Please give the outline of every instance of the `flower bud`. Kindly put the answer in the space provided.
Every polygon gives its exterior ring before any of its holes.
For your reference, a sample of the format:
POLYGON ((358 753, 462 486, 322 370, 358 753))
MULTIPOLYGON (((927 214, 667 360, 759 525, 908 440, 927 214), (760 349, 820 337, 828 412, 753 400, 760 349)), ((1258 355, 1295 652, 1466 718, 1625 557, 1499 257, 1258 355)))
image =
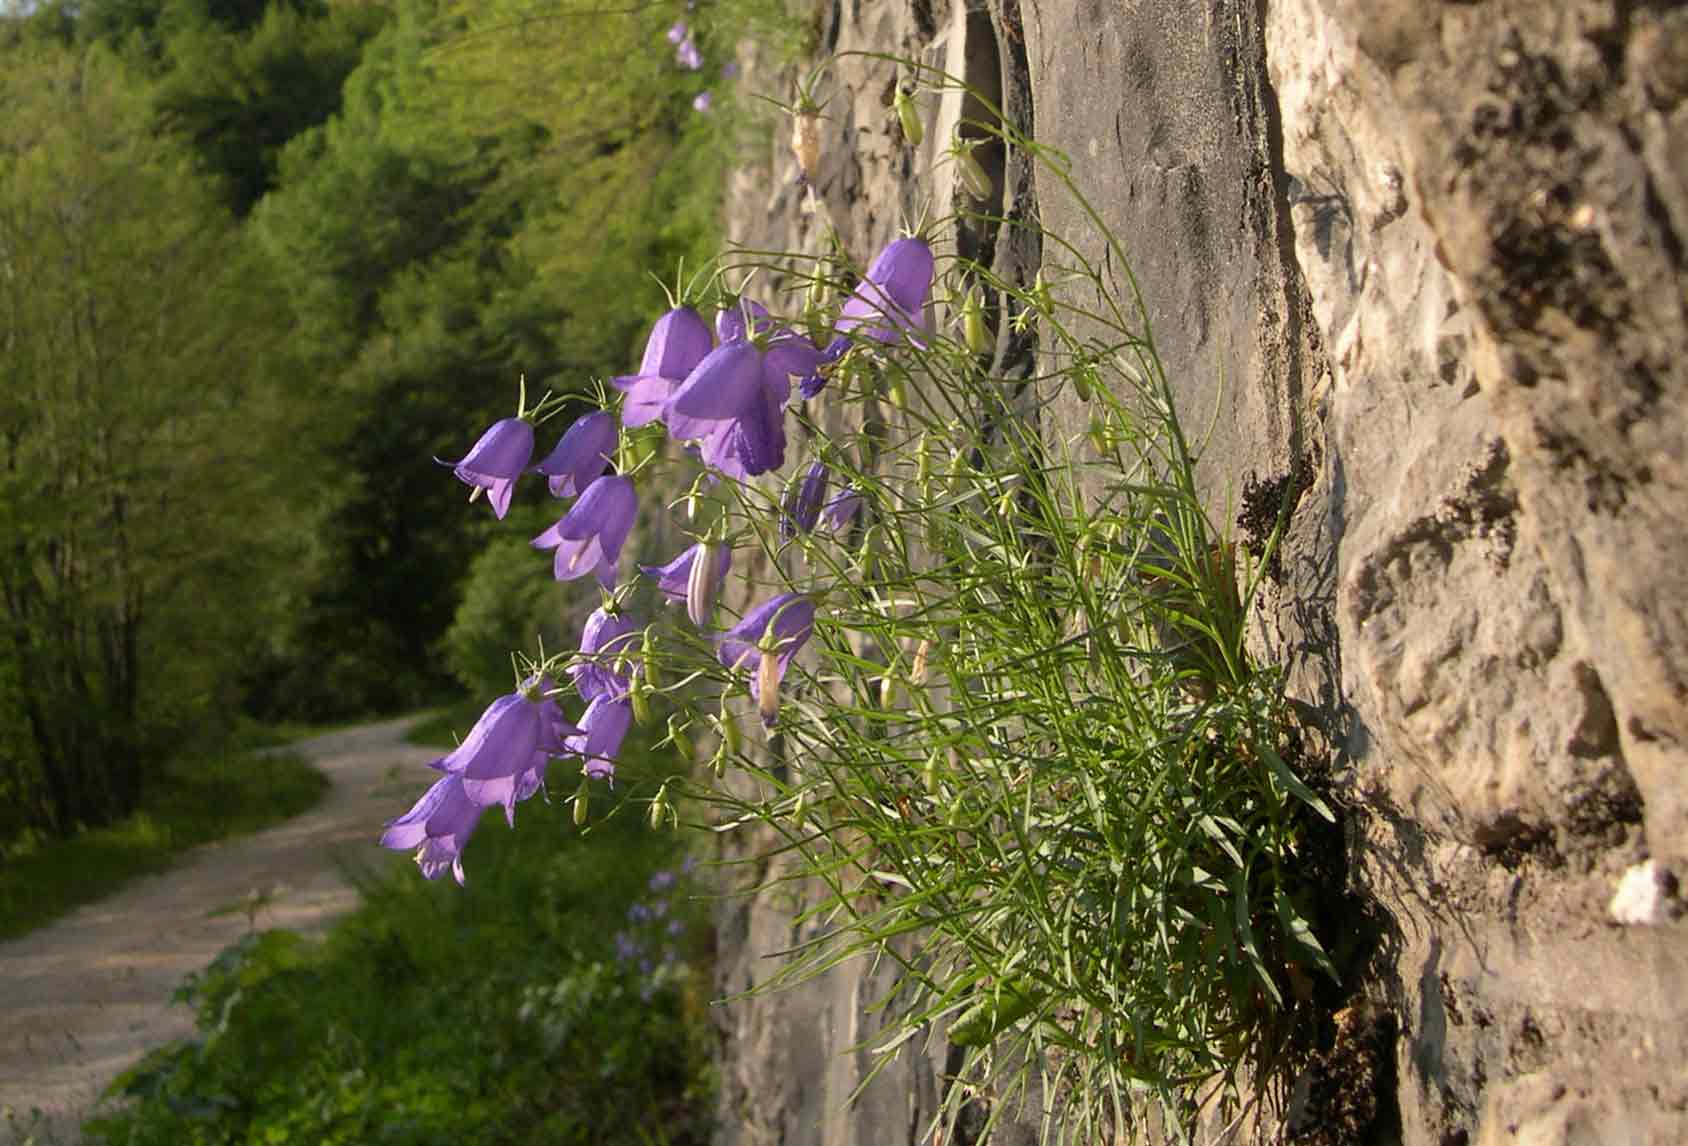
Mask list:
POLYGON ((899 376, 893 376, 887 380, 887 400, 891 406, 899 410, 906 409, 906 392, 903 379, 899 376))
POLYGON ((889 710, 895 697, 895 682, 893 674, 889 669, 880 677, 879 690, 879 704, 882 709, 889 710))
POLYGON ((1081 402, 1088 402, 1091 398, 1096 381, 1095 368, 1087 363, 1077 365, 1070 373, 1069 377, 1075 394, 1081 402))
POLYGON ((648 812, 648 824, 653 831, 660 830, 670 815, 672 811, 668 796, 668 786, 665 782, 659 789, 657 795, 652 799, 648 812))
POLYGON ((726 567, 721 560, 722 547, 720 542, 704 541, 699 543, 688 576, 686 598, 688 616, 694 624, 701 628, 707 625, 713 613, 716 596, 726 567))
POLYGON ((929 752, 922 771, 922 785, 929 794, 936 795, 938 791, 940 753, 934 749, 929 752))
POLYGON ((818 114, 812 111, 801 111, 793 116, 792 149, 802 172, 811 182, 816 178, 820 153, 820 119, 818 114))
POLYGON ((989 348, 989 336, 984 320, 983 307, 977 288, 969 288, 962 309, 962 317, 964 340, 969 350, 976 355, 985 353, 989 348))
POLYGON ((633 677, 628 692, 628 698, 634 719, 639 725, 648 725, 652 719, 652 713, 649 703, 649 687, 641 674, 633 677))
POLYGON ((688 764, 694 761, 696 756, 695 745, 686 730, 687 726, 681 722, 677 714, 670 717, 668 723, 669 738, 674 745, 678 753, 685 759, 688 764))
POLYGON ((716 721, 724 746, 728 754, 736 755, 742 750, 742 736, 734 718, 724 710, 716 721))
POLYGON ((642 666, 644 678, 651 688, 661 688, 659 663, 658 640, 653 626, 647 626, 642 636, 639 660, 642 666))
POLYGON ((924 140, 924 126, 912 96, 900 86, 896 93, 894 104, 904 138, 911 147, 918 147, 924 140))
POLYGON ((588 810, 589 787, 587 778, 583 776, 581 783, 573 799, 573 822, 577 827, 584 826, 588 819, 588 810))
POLYGON ((924 683, 931 646, 931 638, 924 638, 917 647, 914 656, 910 674, 911 685, 918 686, 924 683))
POLYGON ((764 726, 771 727, 775 722, 778 710, 780 685, 782 674, 777 653, 764 650, 761 654, 757 680, 758 714, 764 726))
POLYGON ((994 190, 992 180, 973 156, 972 151, 976 144, 964 142, 958 139, 953 149, 954 160, 962 187, 971 198, 979 202, 984 202, 990 199, 994 190))

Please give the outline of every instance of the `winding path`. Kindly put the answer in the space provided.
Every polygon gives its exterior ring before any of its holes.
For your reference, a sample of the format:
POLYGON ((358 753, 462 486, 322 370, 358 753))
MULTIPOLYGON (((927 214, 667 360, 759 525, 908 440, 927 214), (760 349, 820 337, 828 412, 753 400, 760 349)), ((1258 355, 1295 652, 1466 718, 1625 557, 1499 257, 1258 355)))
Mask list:
POLYGON ((375 842, 380 823, 403 810, 426 784, 420 767, 438 754, 402 741, 414 717, 337 731, 290 746, 328 775, 332 785, 315 809, 256 835, 195 849, 168 871, 132 882, 107 900, 88 905, 25 937, 0 944, 0 1106, 15 1109, 11 1128, 0 1119, 0 1142, 8 1144, 32 1128, 39 1143, 75 1144, 78 1126, 108 1082, 150 1048, 191 1030, 191 1011, 168 1000, 185 975, 202 967, 249 928, 246 905, 253 892, 270 892, 270 902, 256 913, 257 926, 317 930, 355 904, 356 897, 341 873, 344 865, 368 864, 380 854, 375 842))

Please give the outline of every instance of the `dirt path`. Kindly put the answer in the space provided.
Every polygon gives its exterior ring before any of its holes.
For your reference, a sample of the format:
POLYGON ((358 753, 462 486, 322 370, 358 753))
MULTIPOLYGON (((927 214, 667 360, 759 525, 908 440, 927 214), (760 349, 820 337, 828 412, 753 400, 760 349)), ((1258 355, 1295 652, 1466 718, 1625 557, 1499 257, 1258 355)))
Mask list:
POLYGON ((191 1012, 168 1001, 182 979, 248 930, 247 913, 222 910, 243 904, 254 890, 278 889, 256 918, 260 928, 318 929, 354 905, 355 895, 341 877, 340 863, 367 863, 381 854, 375 842, 381 822, 401 812, 426 784, 421 767, 438 752, 406 745, 402 738, 414 717, 334 732, 293 746, 328 776, 333 786, 314 810, 254 836, 194 850, 175 869, 134 882, 109 899, 83 907, 47 927, 0 946, 0 1106, 15 1108, 13 1127, 0 1123, 0 1143, 10 1143, 31 1125, 34 1108, 42 1113, 33 1127, 39 1143, 76 1143, 78 1123, 110 1080, 148 1049, 191 1030, 191 1012))

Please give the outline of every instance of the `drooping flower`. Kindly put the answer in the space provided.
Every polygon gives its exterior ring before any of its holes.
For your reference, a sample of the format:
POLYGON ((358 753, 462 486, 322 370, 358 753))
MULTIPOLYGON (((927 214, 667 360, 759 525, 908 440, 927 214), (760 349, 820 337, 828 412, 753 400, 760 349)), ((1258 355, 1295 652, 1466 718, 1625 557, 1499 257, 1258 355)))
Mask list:
POLYGON ((516 479, 527 467, 533 450, 534 436, 532 425, 522 418, 507 418, 494 423, 479 439, 464 458, 455 463, 436 458, 441 464, 454 466, 455 477, 478 490, 485 490, 496 517, 501 519, 506 515, 516 479))
POLYGON ((693 110, 699 113, 707 113, 711 111, 712 105, 712 91, 704 90, 695 95, 692 102, 693 110))
POLYGON ((688 615, 695 624, 701 627, 707 624, 720 586, 731 567, 732 557, 731 546, 718 542, 699 542, 690 547, 669 563, 661 566, 640 566, 645 573, 657 579, 657 587, 669 601, 686 603, 688 615))
MULTIPOLYGON (((917 347, 924 347, 927 326, 926 309, 933 281, 935 262, 931 248, 922 238, 898 238, 881 250, 843 308, 834 328, 837 336, 825 351, 825 361, 836 361, 850 348, 852 334, 888 344, 906 339, 917 347)), ((805 381, 802 390, 804 398, 812 398, 824 384, 824 378, 816 374, 813 381, 805 381)))
POLYGON ((590 703, 580 720, 580 731, 566 740, 569 752, 582 757, 585 774, 592 779, 613 779, 615 758, 632 723, 631 706, 626 700, 600 696, 590 703))
POLYGON ((465 797, 479 806, 503 805, 512 825, 514 803, 531 795, 539 786, 549 757, 564 754, 566 737, 578 731, 564 722, 561 710, 547 694, 553 687, 550 681, 538 676, 526 681, 517 692, 500 697, 491 703, 460 745, 432 765, 447 774, 460 776, 465 797))
POLYGON ((738 624, 716 639, 719 662, 731 670, 750 664, 752 670, 749 687, 764 725, 771 727, 777 714, 779 688, 790 661, 813 634, 814 604, 802 594, 787 593, 774 597, 752 610, 738 624))
POLYGON ((780 522, 780 535, 782 540, 788 540, 799 532, 807 533, 813 530, 819 517, 828 482, 829 470, 824 462, 815 461, 801 479, 793 483, 786 496, 780 522))
POLYGON ((607 470, 615 450, 617 435, 614 417, 605 411, 597 411, 578 418, 568 429, 548 456, 535 467, 537 471, 548 476, 550 492, 558 498, 578 495, 607 470))
POLYGON ((678 46, 688 37, 688 26, 684 20, 679 20, 674 23, 666 33, 667 41, 672 45, 678 46))
POLYGON ((695 309, 680 307, 668 311, 656 321, 648 338, 638 374, 612 378, 612 385, 626 395, 622 411, 622 422, 629 430, 661 419, 663 409, 675 389, 713 348, 708 326, 695 309))
POLYGON ((461 853, 486 808, 470 800, 464 792, 462 775, 449 772, 433 784, 404 815, 389 821, 380 840, 381 846, 398 850, 418 849, 415 858, 424 877, 431 880, 439 878, 448 868, 461 886, 465 881, 461 853))
POLYGON ((822 518, 830 529, 836 532, 844 529, 848 526, 859 510, 862 498, 860 493, 850 486, 846 486, 839 489, 827 502, 821 513, 822 518))
POLYGON ((626 695, 631 685, 628 677, 615 671, 614 664, 617 657, 631 652, 635 643, 635 624, 630 616, 599 608, 590 614, 584 626, 580 647, 582 659, 567 668, 582 699, 589 702, 600 697, 615 699, 626 695))
POLYGON ((603 588, 612 588, 616 580, 616 562, 637 514, 637 495, 630 479, 618 475, 600 477, 591 483, 572 508, 556 523, 532 540, 533 548, 555 549, 554 574, 557 580, 566 581, 594 572, 603 588))
POLYGON ((809 340, 772 320, 760 305, 747 300, 718 314, 715 326, 722 343, 709 353, 674 392, 664 412, 671 435, 680 440, 699 440, 702 461, 740 480, 778 468, 785 459, 784 407, 789 398, 792 378, 806 379, 819 367, 820 353, 809 340))
POLYGON ((683 67, 694 72, 701 69, 703 62, 701 54, 692 40, 687 35, 677 47, 676 52, 676 60, 683 67))

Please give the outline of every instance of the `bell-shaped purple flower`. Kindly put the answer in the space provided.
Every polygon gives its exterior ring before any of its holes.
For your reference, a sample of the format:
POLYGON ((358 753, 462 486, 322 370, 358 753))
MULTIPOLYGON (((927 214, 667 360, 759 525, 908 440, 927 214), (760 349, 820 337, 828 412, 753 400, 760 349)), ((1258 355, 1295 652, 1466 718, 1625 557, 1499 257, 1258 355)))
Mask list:
POLYGON ((557 703, 545 695, 553 686, 542 677, 527 680, 520 691, 497 698, 485 711, 460 745, 433 765, 441 771, 461 777, 465 797, 479 806, 503 805, 512 824, 514 804, 532 794, 539 786, 548 758, 565 753, 565 738, 577 730, 565 723, 557 703))
POLYGON ((612 378, 612 384, 626 396, 622 411, 622 424, 631 429, 662 419, 662 411, 674 390, 709 353, 713 345, 708 326, 700 315, 691 307, 679 307, 667 312, 656 321, 648 338, 638 374, 612 378))
POLYGON ((536 466, 537 471, 548 476, 550 492, 558 498, 578 495, 607 470, 616 447, 617 434, 614 416, 605 411, 597 411, 578 418, 567 430, 551 453, 536 466))
POLYGON ((533 426, 522 418, 506 418, 497 422, 486 431, 461 461, 454 463, 435 458, 443 465, 452 465, 458 479, 478 490, 485 489, 496 517, 501 519, 506 515, 516 480, 529 464, 534 444, 533 426))
POLYGON ((828 483, 829 472, 825 462, 815 461, 802 478, 793 483, 786 496, 780 522, 780 533, 782 540, 788 540, 799 532, 807 533, 813 530, 820 514, 828 483))
POLYGON ((555 524, 532 540, 533 548, 555 549, 554 574, 557 580, 566 581, 594 572, 603 588, 613 588, 616 580, 616 562, 637 515, 637 495, 630 480, 619 475, 600 477, 590 485, 571 509, 555 524))
POLYGON ((764 725, 772 726, 777 714, 779 688, 790 661, 812 635, 815 611, 812 602, 804 595, 787 593, 774 597, 751 611, 738 624, 716 639, 719 662, 729 669, 751 668, 750 691, 756 702, 764 725))
MULTIPOLYGON (((833 325, 837 335, 823 356, 828 363, 838 360, 851 345, 851 336, 869 338, 886 344, 906 340, 918 347, 924 347, 927 327, 926 310, 933 282, 935 262, 931 247, 921 238, 901 238, 885 246, 875 258, 833 325)), ((824 377, 816 373, 802 385, 803 398, 812 398, 824 384, 824 377)))
POLYGON ((692 106, 695 112, 707 114, 711 111, 713 99, 712 92, 706 89, 693 97, 692 106))
POLYGON ((746 301, 717 315, 717 331, 723 340, 676 389, 664 413, 670 431, 678 440, 698 440, 702 461, 733 477, 742 479, 778 468, 785 459, 784 407, 789 398, 792 377, 805 378, 819 367, 820 353, 807 339, 772 321, 758 304, 746 301))
POLYGON ((632 710, 629 701, 601 696, 591 702, 580 720, 580 731, 566 740, 570 753, 583 757, 584 774, 593 779, 613 779, 615 759, 632 722, 632 710))
POLYGON ((415 858, 425 879, 437 879, 449 868, 460 885, 466 882, 460 855, 486 807, 467 799, 461 774, 452 772, 438 779, 405 814, 389 822, 380 840, 381 846, 398 850, 418 849, 415 858))
POLYGON ((676 61, 683 67, 694 72, 701 69, 703 62, 701 54, 693 41, 687 36, 678 45, 676 49, 676 61))
POLYGON ((644 572, 657 579, 658 588, 670 602, 686 602, 689 617, 699 628, 707 624, 719 589, 731 567, 732 559, 731 547, 721 542, 699 542, 688 548, 668 564, 660 566, 640 566, 644 572))
POLYGON ((590 702, 600 697, 615 699, 625 696, 630 686, 628 677, 615 671, 614 662, 619 656, 629 653, 634 646, 635 624, 630 616, 599 608, 590 614, 584 626, 580 647, 581 660, 567 669, 582 699, 590 702))
POLYGON ((666 33, 666 37, 669 44, 677 46, 687 39, 689 28, 684 20, 679 20, 674 23, 666 33))
POLYGON ((830 530, 837 532, 847 527, 858 512, 862 499, 861 494, 852 487, 846 486, 838 490, 827 502, 820 514, 830 530))

